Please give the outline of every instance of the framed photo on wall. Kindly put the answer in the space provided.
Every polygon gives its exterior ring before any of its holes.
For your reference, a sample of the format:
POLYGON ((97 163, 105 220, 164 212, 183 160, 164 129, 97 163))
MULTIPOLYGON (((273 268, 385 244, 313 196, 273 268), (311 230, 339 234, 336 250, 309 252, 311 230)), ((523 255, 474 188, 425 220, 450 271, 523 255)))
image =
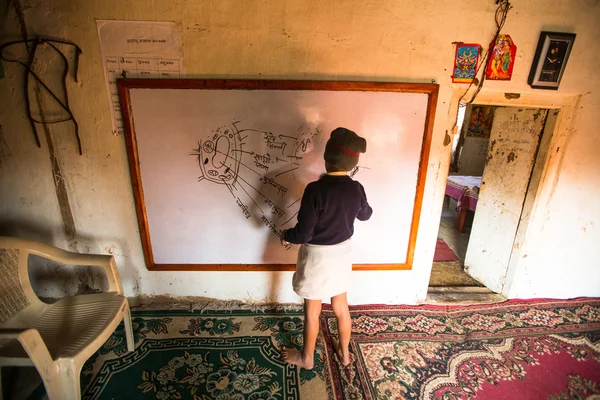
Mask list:
POLYGON ((568 33, 548 32, 545 31, 541 33, 529 76, 528 83, 532 88, 557 90, 563 75, 576 35, 568 33))

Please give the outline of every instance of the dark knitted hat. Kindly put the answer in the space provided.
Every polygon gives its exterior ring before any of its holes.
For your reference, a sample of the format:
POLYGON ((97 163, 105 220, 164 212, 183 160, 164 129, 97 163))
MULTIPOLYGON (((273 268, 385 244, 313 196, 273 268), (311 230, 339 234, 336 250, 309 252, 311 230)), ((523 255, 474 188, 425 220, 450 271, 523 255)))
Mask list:
POLYGON ((345 128, 339 127, 332 131, 329 139, 326 145, 324 156, 325 161, 335 167, 341 170, 350 171, 355 168, 358 163, 360 153, 365 153, 367 144, 365 139, 359 136, 354 132, 345 128))

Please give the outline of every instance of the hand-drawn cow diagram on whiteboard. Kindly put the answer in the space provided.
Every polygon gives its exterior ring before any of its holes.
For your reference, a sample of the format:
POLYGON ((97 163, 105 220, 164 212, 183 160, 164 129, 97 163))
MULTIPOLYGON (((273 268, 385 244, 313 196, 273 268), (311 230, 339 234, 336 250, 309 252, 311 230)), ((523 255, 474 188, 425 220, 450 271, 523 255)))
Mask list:
POLYGON ((198 148, 195 149, 198 161, 202 174, 198 179, 198 181, 205 179, 219 184, 232 185, 236 182, 239 171, 240 161, 238 152, 237 159, 234 150, 241 148, 241 142, 239 133, 234 125, 218 127, 211 138, 198 143, 198 148))
POLYGON ((192 154, 196 157, 201 173, 197 181, 215 183, 227 187, 245 218, 250 219, 254 211, 262 215, 256 217, 278 237, 285 226, 292 227, 297 213, 300 198, 287 199, 291 204, 285 204, 285 196, 289 189, 284 180, 289 173, 295 181, 294 171, 300 168, 302 161, 307 154, 313 152, 316 144, 321 145, 324 141, 321 136, 321 129, 301 127, 295 136, 279 134, 264 130, 247 128, 243 129, 239 128, 240 120, 215 129, 198 143, 192 154), (244 140, 252 135, 254 139, 250 143, 261 143, 260 149, 248 149, 244 140), (257 207, 253 210, 246 204, 249 200, 257 207), (260 185, 252 184, 258 176, 260 185), (260 140, 256 141, 256 135, 260 135, 260 140))

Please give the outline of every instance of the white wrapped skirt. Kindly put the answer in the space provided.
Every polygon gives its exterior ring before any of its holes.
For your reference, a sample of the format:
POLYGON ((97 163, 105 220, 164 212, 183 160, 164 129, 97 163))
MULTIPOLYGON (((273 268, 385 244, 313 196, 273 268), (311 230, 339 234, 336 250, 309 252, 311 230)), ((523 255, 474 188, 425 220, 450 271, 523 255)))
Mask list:
POLYGON ((348 291, 351 282, 352 262, 352 241, 349 239, 341 243, 334 245, 316 245, 304 244, 300 246, 296 267, 296 271, 293 276, 293 290, 300 296, 305 299, 316 300, 324 300, 348 291))

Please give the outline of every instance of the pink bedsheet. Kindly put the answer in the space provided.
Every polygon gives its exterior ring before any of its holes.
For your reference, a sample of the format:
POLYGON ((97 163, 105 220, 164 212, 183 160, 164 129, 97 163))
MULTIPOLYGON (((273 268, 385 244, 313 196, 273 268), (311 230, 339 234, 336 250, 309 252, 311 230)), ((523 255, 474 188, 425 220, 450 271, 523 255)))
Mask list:
POLYGON ((481 185, 482 176, 466 176, 452 175, 448 177, 445 194, 457 200, 457 209, 467 209, 475 211, 478 198, 478 192, 481 185))

